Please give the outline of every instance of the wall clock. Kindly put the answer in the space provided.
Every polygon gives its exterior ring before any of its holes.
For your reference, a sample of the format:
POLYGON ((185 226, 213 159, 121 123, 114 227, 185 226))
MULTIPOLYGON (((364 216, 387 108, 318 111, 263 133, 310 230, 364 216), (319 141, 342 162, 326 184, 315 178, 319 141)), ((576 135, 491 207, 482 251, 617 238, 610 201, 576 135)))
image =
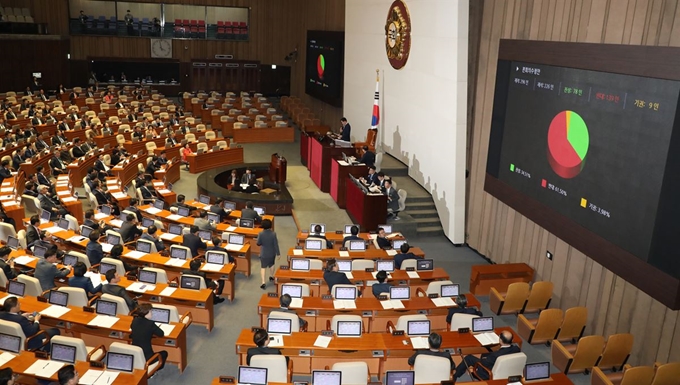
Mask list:
POLYGON ((392 67, 396 69, 400 69, 405 66, 409 55, 411 44, 411 22, 407 7, 402 0, 395 0, 390 6, 387 17, 385 27, 385 46, 388 59, 392 67))
POLYGON ((172 39, 150 39, 151 49, 151 58, 172 58, 172 39))

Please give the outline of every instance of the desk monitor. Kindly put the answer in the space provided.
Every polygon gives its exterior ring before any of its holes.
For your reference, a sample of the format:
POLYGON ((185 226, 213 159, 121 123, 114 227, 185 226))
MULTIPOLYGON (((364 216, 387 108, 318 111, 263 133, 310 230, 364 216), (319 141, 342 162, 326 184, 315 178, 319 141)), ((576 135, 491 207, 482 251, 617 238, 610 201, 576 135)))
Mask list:
POLYGON ((337 321, 337 333, 336 333, 338 337, 360 337, 362 333, 362 321, 337 321))
POLYGON ((106 243, 113 245, 121 244, 121 239, 118 235, 112 234, 108 234, 106 239, 107 241, 106 243))
POLYGON ((143 217, 142 221, 142 225, 140 226, 147 228, 151 226, 152 224, 153 226, 155 222, 153 219, 145 217, 143 217))
POLYGON ((366 244, 364 240, 350 240, 349 243, 349 251, 365 251, 366 249, 366 244))
POLYGON ((351 235, 351 229, 353 226, 357 226, 355 227, 360 228, 360 226, 356 224, 347 224, 345 225, 344 226, 344 234, 351 235))
POLYGON ((78 261, 78 257, 77 257, 73 255, 67 254, 64 256, 63 263, 65 265, 67 265, 73 267, 78 261))
POLYGON ((83 225, 82 227, 81 225, 81 236, 87 238, 89 238, 90 233, 93 231, 94 231, 94 229, 88 226, 83 225))
POLYGON ((51 218, 51 214, 50 211, 46 210, 42 210, 42 211, 40 216, 41 222, 49 222, 51 218))
POLYGON ((317 251, 321 251, 323 248, 322 241, 324 240, 316 239, 306 239, 305 242, 305 249, 308 250, 317 251))
POLYGON ((550 362, 541 362, 539 363, 526 364, 524 371, 524 377, 525 381, 530 381, 546 379, 550 378, 550 362))
POLYGON ((340 371, 314 370, 312 374, 312 385, 340 385, 342 377, 342 372, 340 371))
POLYGON ((343 286, 339 287, 335 287, 334 290, 334 298, 338 300, 355 300, 357 297, 357 288, 355 287, 346 287, 343 286))
POLYGON ((127 221, 127 213, 121 212, 118 219, 123 222, 123 223, 127 221))
POLYGON ((188 217, 190 214, 190 209, 186 207, 181 207, 181 205, 178 209, 177 214, 183 217, 188 217))
POLYGON ((254 229, 254 220, 252 219, 245 219, 241 218, 239 221, 239 227, 248 228, 252 229, 253 227, 254 229))
POLYGON ((233 234, 229 234, 228 241, 229 244, 238 245, 244 245, 245 241, 245 235, 241 234, 235 234, 231 233, 233 234))
POLYGON ((153 203, 153 207, 159 210, 163 210, 164 208, 164 203, 162 200, 158 199, 155 199, 153 203))
POLYGON ((21 282, 12 280, 13 281, 9 281, 8 286, 8 290, 7 290, 9 294, 19 297, 23 297, 25 293, 25 284, 21 282))
POLYGON ((205 205, 209 205, 210 203, 210 197, 206 195, 201 194, 200 196, 199 194, 199 202, 205 205))
POLYGON ((108 205, 103 205, 101 206, 100 207, 100 211, 103 215, 104 214, 108 216, 111 215, 112 207, 108 205))
POLYGON ((293 284, 283 284, 281 287, 281 295, 287 294, 292 298, 301 298, 303 297, 302 292, 302 287, 301 285, 293 284))
POLYGON ((224 210, 231 211, 235 210, 236 208, 236 204, 235 202, 227 201, 223 201, 223 206, 224 210))
POLYGON ((19 247, 19 239, 16 237, 9 235, 7 241, 7 245, 9 248, 13 250, 17 250, 19 247))
POLYGON ((43 246, 39 245, 35 245, 33 248, 33 255, 37 257, 42 258, 44 257, 47 251, 47 248, 43 246))
POLYGON ((134 364, 134 356, 130 354, 116 353, 112 352, 108 352, 106 359, 106 369, 114 370, 131 373, 134 369, 133 362, 134 364))
POLYGON ((292 332, 292 320, 290 319, 268 318, 267 323, 267 332, 270 334, 281 334, 290 335, 292 332))
POLYGON ((183 231, 183 226, 178 224, 170 224, 168 228, 168 232, 171 234, 176 235, 181 235, 183 231))
POLYGON ((350 260, 336 260, 336 263, 340 272, 351 272, 352 270, 352 261, 350 260))
POLYGON ((380 260, 376 261, 376 271, 378 271, 393 272, 395 269, 395 265, 394 260, 380 260))
POLYGON ((18 336, 11 335, 3 333, 0 333, 0 350, 13 353, 19 353, 21 349, 21 338, 18 336))
POLYGON ((170 256, 171 258, 175 258, 185 260, 189 259, 189 250, 177 247, 171 247, 170 250, 170 256))
POLYGON ((181 275, 183 276, 180 276, 180 287, 184 289, 199 290, 200 290, 200 281, 202 278, 198 276, 185 275, 181 275))
POLYGON ((214 225, 219 224, 221 221, 220 215, 215 213, 209 212, 207 214, 207 218, 209 222, 210 222, 214 225))
POLYGON ((429 336, 430 332, 430 320, 412 320, 407 322, 407 335, 412 336, 429 336))
POLYGON ((313 233, 315 233, 315 228, 317 225, 321 226, 321 230, 320 233, 321 235, 325 235, 326 231, 326 225, 321 223, 312 223, 310 226, 310 234, 313 233))
POLYGON ((494 329, 494 322, 493 317, 480 317, 472 319, 472 331, 476 333, 483 332, 492 332, 494 329))
POLYGON ((406 300, 410 299, 410 287, 408 286, 392 286, 389 291, 390 295, 390 299, 401 300, 406 300))
POLYGON ((205 254, 207 263, 222 265, 224 265, 226 256, 223 252, 209 251, 208 250, 205 254))
POLYGON ((116 271, 117 268, 116 265, 109 263, 104 262, 100 262, 99 269, 99 273, 103 275, 105 275, 107 271, 112 270, 116 271))
POLYGON ((60 218, 58 222, 58 227, 59 227, 64 230, 68 230, 69 228, 70 223, 67 219, 63 218, 60 218))
POLYGON ((291 261, 291 270, 298 271, 309 271, 311 267, 311 263, 309 259, 303 258, 293 258, 291 261))
POLYGON ((204 242, 211 241, 212 237, 212 232, 208 230, 199 230, 197 233, 197 234, 204 242))
POLYGON ((140 269, 138 280, 145 283, 152 284, 156 284, 157 280, 157 272, 144 269, 140 269))
POLYGON ((385 378, 385 385, 415 385, 415 371, 387 371, 385 378))
POLYGON ((254 206, 253 209, 257 212, 259 216, 264 216, 266 211, 264 207, 256 206, 254 206))
POLYGON ((384 224, 380 224, 382 225, 378 225, 378 228, 382 228, 384 230, 385 234, 391 234, 392 232, 392 225, 384 224))
POLYGON ((247 366, 239 366, 238 374, 238 378, 237 380, 239 384, 263 385, 267 385, 267 368, 263 368, 247 366))
POLYGON ((68 345, 56 343, 51 344, 50 360, 63 362, 71 364, 74 364, 76 360, 76 347, 68 345))
POLYGON ((138 240, 136 244, 136 251, 146 253, 150 253, 152 244, 148 241, 142 241, 138 240))
POLYGON ((170 309, 152 307, 151 312, 151 320, 155 322, 166 324, 170 324, 170 309))
POLYGON ((392 248, 395 250, 400 250, 402 244, 407 243, 407 241, 406 239, 403 239, 399 240, 393 240, 392 243, 392 248))
POLYGON ((417 262, 416 270, 419 271, 432 271, 434 268, 434 264, 433 259, 418 259, 417 262))
POLYGON ((56 290, 51 290, 49 294, 48 302, 53 305, 63 306, 67 306, 68 304, 68 299, 69 295, 67 292, 56 290))
POLYGON ((457 297, 459 294, 459 284, 447 284, 445 285, 441 285, 440 290, 440 297, 457 297))
POLYGON ((115 317, 117 314, 117 303, 112 301, 103 300, 100 299, 96 301, 96 306, 95 310, 97 314, 101 314, 115 317))

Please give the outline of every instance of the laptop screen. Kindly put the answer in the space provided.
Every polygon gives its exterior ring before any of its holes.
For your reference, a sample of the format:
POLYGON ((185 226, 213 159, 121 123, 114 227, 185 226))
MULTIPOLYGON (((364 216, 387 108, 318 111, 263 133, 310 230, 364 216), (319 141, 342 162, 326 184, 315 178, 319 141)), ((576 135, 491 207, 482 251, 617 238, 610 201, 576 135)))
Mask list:
POLYGON ((322 240, 316 239, 306 239, 305 242, 305 249, 309 250, 318 251, 322 250, 322 240))
POLYGON ((380 225, 378 225, 378 228, 382 228, 384 230, 385 234, 391 234, 392 232, 392 225, 384 224, 380 225))
POLYGON ((120 240, 121 240, 119 236, 114 234, 108 234, 107 237, 107 241, 106 243, 113 245, 115 245, 120 244, 120 240))
POLYGON ((334 290, 335 295, 334 298, 340 300, 355 300, 357 296, 357 288, 355 287, 335 287, 334 290))
POLYGON ((337 336, 361 336, 362 332, 362 321, 337 321, 337 336))
POLYGON ((50 358, 51 360, 74 364, 76 357, 76 347, 57 343, 51 343, 51 351, 50 358))
POLYGON ((134 355, 120 353, 108 352, 106 359, 106 368, 108 369, 121 371, 128 372, 133 372, 134 355))
POLYGON ((40 219, 43 221, 48 222, 49 222, 51 218, 51 214, 50 211, 44 210, 41 213, 40 219))
POLYGON ((225 256, 223 252, 207 251, 205 255, 206 255, 206 261, 207 263, 223 265, 225 264, 225 256))
POLYGON ((266 210, 264 209, 266 208, 262 207, 254 206, 253 209, 261 216, 265 215, 266 210))
POLYGON ((201 277, 183 275, 183 276, 180 277, 180 287, 184 289, 200 290, 200 283, 201 277))
POLYGON ((170 322, 170 311, 169 309, 159 308, 153 307, 151 310, 151 319, 152 321, 161 323, 165 324, 169 324, 170 322))
POLYGON ((48 302, 53 305, 63 306, 67 306, 69 294, 65 292, 56 290, 51 290, 53 291, 50 291, 48 302))
POLYGON ((207 219, 214 224, 217 224, 221 222, 220 215, 218 214, 209 212, 208 214, 207 212, 207 219))
POLYGON ((63 262, 64 265, 72 266, 73 267, 78 262, 78 258, 75 256, 68 254, 67 253, 64 257, 63 262))
POLYGON ((83 225, 81 228, 81 236, 88 238, 91 232, 95 230, 90 227, 86 226, 83 225))
POLYGON ((357 226, 358 229, 359 227, 360 226, 353 224, 349 224, 344 226, 344 234, 351 234, 351 229, 353 226, 357 226))
POLYGON ((537 380, 542 379, 546 379, 550 378, 550 362, 543 362, 539 363, 527 364, 525 367, 524 376, 526 381, 537 380))
POLYGON ((96 305, 96 313, 111 316, 116 316, 117 314, 117 303, 115 302, 99 299, 101 300, 97 300, 96 305))
POLYGON ((238 377, 238 383, 242 384, 261 385, 267 385, 267 368, 262 368, 246 366, 239 366, 238 377))
POLYGON ((230 211, 232 211, 236 209, 236 203, 229 201, 224 201, 223 204, 224 209, 230 211))
POLYGON ((349 251, 365 251, 366 249, 366 245, 365 241, 361 240, 351 240, 349 243, 349 251))
POLYGON ((184 260, 188 259, 188 255, 189 251, 187 250, 176 247, 171 247, 170 252, 170 257, 184 260))
POLYGON ((15 281, 9 281, 8 286, 8 293, 18 297, 23 297, 25 292, 25 284, 21 282, 15 281))
POLYGON ((19 247, 19 241, 17 237, 12 236, 8 236, 7 242, 7 246, 11 248, 13 250, 17 250, 19 247))
POLYGON ((141 269, 139 275, 138 280, 145 283, 152 284, 156 284, 157 280, 157 274, 156 272, 144 269, 141 269))
POLYGON ((416 270, 421 271, 432 271, 434 267, 433 259, 418 259, 417 262, 416 270))
POLYGON ((43 246, 37 245, 35 245, 33 249, 33 255, 40 258, 44 257, 45 254, 47 250, 47 248, 43 246))
POLYGON ((406 300, 410 299, 410 287, 406 286, 392 286, 394 287, 390 287, 390 299, 406 300))
POLYGON ((291 334, 292 330, 292 320, 286 319, 268 318, 267 325, 267 332, 271 334, 291 334))
POLYGON ((392 241, 392 248, 396 250, 398 250, 401 248, 402 244, 407 243, 407 241, 406 239, 402 239, 400 240, 396 240, 392 241))
POLYGON ((154 225, 154 220, 150 218, 144 217, 143 216, 142 223, 142 227, 149 227, 152 225, 154 225))
POLYGON ((111 210, 112 210, 111 206, 106 205, 102 205, 101 207, 100 205, 100 212, 103 214, 108 215, 106 216, 111 215, 111 210))
POLYGON ((341 383, 342 374, 341 371, 318 371, 314 370, 312 374, 312 385, 340 385, 341 383))
POLYGON ((241 218, 239 222, 239 227, 248 228, 254 228, 254 220, 250 219, 245 219, 241 218))
POLYGON ((19 353, 21 349, 21 338, 18 336, 11 335, 3 333, 0 333, 0 350, 15 353, 19 353))
POLYGON ((245 240, 245 235, 239 234, 229 234, 228 241, 229 244, 242 245, 244 244, 245 240))
POLYGON ((199 202, 205 205, 211 204, 210 203, 210 197, 206 195, 202 195, 202 193, 199 197, 199 202))
POLYGON ((59 227, 65 230, 68 230, 69 226, 69 222, 67 219, 63 218, 61 218, 58 223, 58 227, 59 227))
POLYGON ((164 209, 164 202, 162 200, 158 199, 153 202, 153 207, 157 209, 162 210, 164 209))
POLYGON ((320 234, 325 234, 326 230, 325 224, 317 223, 312 223, 310 226, 310 233, 316 233, 315 228, 318 224, 321 228, 320 234))
POLYGON ((210 241, 212 238, 212 232, 208 230, 199 230, 197 233, 198 236, 204 241, 210 241))
POLYGON ((440 289, 440 296, 443 297, 455 297, 459 295, 459 284, 448 284, 444 285, 441 285, 440 289))
POLYGON ((489 332, 494 330, 494 322, 492 317, 481 317, 477 318, 472 318, 472 332, 489 332))
POLYGON ((378 260, 376 263, 376 270, 378 271, 393 272, 395 269, 395 265, 393 260, 378 260))
POLYGON ((146 241, 137 241, 136 247, 136 251, 146 253, 150 253, 152 244, 150 242, 146 241))
POLYGON ((295 298, 302 298, 302 286, 298 285, 287 284, 283 284, 281 288, 281 295, 288 294, 290 297, 295 298))
POLYGON ((385 385, 414 385, 415 381, 415 371, 387 371, 385 378, 385 385))
POLYGON ((168 228, 168 232, 174 235, 181 235, 183 230, 183 226, 178 224, 170 224, 168 228))
POLYGON ((407 334, 410 336, 429 336, 430 332, 430 320, 413 320, 407 322, 407 334))
POLYGON ((190 212, 190 209, 186 207, 178 207, 178 209, 177 214, 181 216, 185 217, 189 216, 190 212))
POLYGON ((305 258, 293 258, 291 261, 291 268, 292 270, 301 271, 306 271, 310 270, 310 260, 305 258))
POLYGON ((100 262, 99 271, 99 273, 105 275, 107 271, 112 270, 116 271, 116 265, 104 262, 100 262))
POLYGON ((350 260, 337 260, 336 263, 340 272, 351 272, 352 270, 352 261, 350 260))

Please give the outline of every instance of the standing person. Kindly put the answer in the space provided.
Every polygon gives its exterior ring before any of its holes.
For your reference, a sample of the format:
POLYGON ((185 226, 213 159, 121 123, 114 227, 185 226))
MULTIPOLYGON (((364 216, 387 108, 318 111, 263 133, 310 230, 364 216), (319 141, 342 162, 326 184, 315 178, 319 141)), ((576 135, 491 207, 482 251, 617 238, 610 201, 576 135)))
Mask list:
POLYGON ((340 119, 342 127, 341 130, 340 139, 344 141, 348 141, 349 142, 351 138, 351 125, 350 125, 345 117, 344 117, 340 119))
POLYGON ((262 221, 263 231, 258 234, 257 241, 257 245, 261 247, 260 257, 261 265, 261 277, 262 283, 260 287, 263 291, 266 287, 266 269, 270 268, 270 275, 269 280, 274 282, 274 271, 275 257, 280 257, 280 253, 278 241, 276 234, 271 228, 272 224, 268 218, 262 221))
POLYGON ((133 26, 134 18, 129 9, 127 12, 124 17, 124 20, 126 27, 128 35, 130 36, 134 35, 134 28, 133 26))
MULTIPOLYGON (((142 303, 139 307, 131 324, 131 332, 130 336, 132 340, 132 345, 141 347, 144 353, 145 359, 148 361, 155 353, 152 348, 151 342, 153 337, 164 337, 164 332, 151 319, 151 313, 152 305, 148 303, 142 303)), ((159 370, 163 369, 163 368, 168 356, 168 351, 161 351, 157 352, 160 356, 159 370)))

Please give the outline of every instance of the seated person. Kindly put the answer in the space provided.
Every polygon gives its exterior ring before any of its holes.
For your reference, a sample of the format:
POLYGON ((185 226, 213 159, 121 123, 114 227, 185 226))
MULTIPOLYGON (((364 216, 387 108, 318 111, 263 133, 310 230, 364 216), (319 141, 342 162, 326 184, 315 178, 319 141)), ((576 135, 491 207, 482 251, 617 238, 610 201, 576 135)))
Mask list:
POLYGON ((105 274, 108 284, 103 285, 102 289, 102 293, 120 297, 124 299, 130 311, 134 310, 138 304, 136 300, 131 298, 124 287, 118 285, 121 279, 115 269, 109 269, 105 274))
POLYGON ((262 219, 258 213, 253 209, 254 206, 252 201, 247 201, 245 207, 241 212, 241 218, 246 219, 253 219, 256 221, 261 221, 262 219))
POLYGON ((249 348, 247 352, 247 365, 250 365, 251 358, 256 355, 265 354, 270 354, 281 355, 280 349, 276 349, 267 347, 269 343, 269 337, 267 331, 263 329, 259 329, 254 333, 253 340, 256 345, 256 348, 249 348))
POLYGON ((77 385, 79 381, 80 377, 73 364, 69 364, 64 366, 57 371, 58 385, 77 385))
POLYGON ((221 237, 215 235, 212 239, 213 246, 211 246, 207 247, 206 251, 217 251, 224 252, 227 254, 229 263, 235 263, 235 260, 225 248, 221 247, 223 241, 221 237))
POLYGON ((94 210, 89 209, 84 213, 84 218, 83 225, 91 228, 94 230, 99 230, 101 234, 109 230, 113 228, 105 224, 106 223, 102 220, 98 222, 95 219, 95 215, 94 210))
POLYGON ((140 239, 147 240, 154 243, 155 247, 158 252, 165 250, 165 246, 158 233, 158 229, 154 224, 148 227, 146 232, 141 235, 140 239))
POLYGON ((220 215, 220 222, 224 222, 229 216, 229 212, 227 211, 223 208, 224 202, 225 201, 221 198, 217 198, 214 205, 210 206, 210 212, 220 215))
POLYGON ((100 263, 102 258, 104 258, 103 249, 100 243, 99 244, 100 233, 97 229, 89 234, 89 241, 86 246, 86 254, 91 266, 96 265, 100 263))
POLYGON ((410 245, 407 244, 409 243, 403 243, 400 247, 400 253, 394 256, 394 261, 396 270, 397 269, 401 269, 401 267, 402 263, 406 260, 413 259, 418 259, 419 257, 414 254, 410 252, 409 253, 410 245))
POLYGON ((372 286, 372 292, 375 297, 378 298, 380 294, 385 293, 389 294, 390 290, 391 284, 385 282, 387 278, 387 273, 382 270, 376 274, 376 278, 378 281, 378 283, 372 286))
POLYGON ((145 182, 143 186, 141 186, 140 191, 141 191, 143 200, 148 201, 146 200, 162 199, 162 197, 158 195, 158 194, 154 188, 152 183, 152 179, 150 178, 145 178, 145 182))
MULTIPOLYGON (((280 308, 271 310, 274 311, 278 311, 288 313, 295 314, 297 315, 296 311, 292 310, 289 308, 292 301, 292 297, 288 294, 284 294, 280 296, 280 308)), ((306 329, 307 321, 298 315, 300 330, 301 331, 306 329)))
POLYGON ((188 157, 194 154, 190 146, 190 143, 186 143, 180 151, 181 157, 181 163, 186 165, 186 169, 188 172, 189 168, 189 164, 188 157))
POLYGON ((181 194, 180 193, 177 197, 176 202, 170 205, 171 209, 173 207, 183 207, 191 209, 189 210, 194 210, 195 208, 186 204, 185 202, 186 198, 185 195, 181 194))
POLYGON ((200 259, 193 259, 190 263, 190 270, 184 270, 181 274, 187 274, 191 275, 200 276, 203 280, 207 288, 213 290, 213 303, 218 304, 224 302, 225 299, 218 296, 222 292, 216 293, 215 290, 217 289, 219 290, 218 284, 211 279, 207 277, 206 273, 200 270, 202 263, 200 259))
POLYGON ((127 211, 131 211, 131 212, 135 213, 138 222, 142 222, 143 221, 143 217, 141 211, 138 207, 138 202, 137 198, 131 198, 129 202, 130 206, 124 209, 127 211))
POLYGON ((188 234, 184 234, 183 239, 182 246, 188 247, 191 251, 194 258, 199 255, 199 249, 207 249, 207 244, 199 237, 195 234, 199 231, 198 226, 192 225, 188 234))
MULTIPOLYGON (((14 296, 8 296, 5 300, 0 313, 0 319, 7 321, 16 323, 20 325, 24 334, 28 338, 33 336, 42 330, 41 329, 39 323, 41 319, 41 315, 39 313, 34 316, 30 313, 21 312, 19 299, 14 296)), ((43 342, 41 338, 35 338, 30 341, 27 346, 29 350, 39 349, 43 342)), ((48 334, 49 338, 60 334, 60 331, 56 328, 45 328, 44 331, 48 334)), ((49 351, 50 344, 48 344, 43 348, 47 351, 49 351)))
POLYGON ((357 240, 361 240, 363 239, 358 236, 359 232, 359 227, 355 225, 351 227, 350 232, 351 230, 351 235, 344 237, 342 241, 342 246, 344 247, 348 247, 348 244, 345 243, 348 241, 357 240))
POLYGON ((483 316, 482 312, 474 308, 468 308, 467 306, 468 302, 465 294, 461 294, 456 297, 455 301, 457 306, 458 307, 453 307, 449 308, 448 313, 446 319, 447 324, 451 323, 452 316, 457 313, 483 316))
POLYGON ((207 212, 202 210, 200 210, 199 215, 199 217, 194 219, 194 223, 193 224, 199 228, 201 230, 214 231, 216 230, 216 226, 210 223, 210 222, 207 218, 207 212))
POLYGON ((57 250, 56 246, 48 248, 43 258, 38 259, 37 265, 33 276, 38 279, 43 290, 50 290, 56 288, 55 279, 67 277, 71 270, 71 266, 66 266, 59 269, 56 266, 58 261, 57 256, 57 250))
POLYGON ((87 266, 82 262, 77 262, 73 268, 74 275, 68 281, 68 285, 71 287, 78 287, 84 289, 88 296, 91 296, 102 291, 102 285, 100 284, 96 287, 93 286, 92 282, 89 277, 85 277, 85 273, 87 272, 87 266))
POLYGON ((447 358, 450 362, 450 367, 452 370, 455 366, 450 353, 446 352, 440 351, 441 341, 442 343, 442 337, 437 333, 433 331, 428 338, 429 350, 417 350, 408 360, 408 365, 413 366, 415 362, 417 356, 421 354, 427 355, 436 356, 447 358))
POLYGON ((48 186, 42 185, 38 189, 39 193, 38 198, 39 199, 41 208, 50 212, 51 214, 51 220, 55 221, 58 217, 70 214, 61 204, 54 201, 48 194, 48 186))
POLYGON ((0 247, 0 267, 3 271, 7 279, 10 280, 14 279, 19 274, 19 270, 15 269, 15 264, 13 259, 7 260, 9 255, 12 251, 12 249, 6 246, 2 246, 4 247, 0 247))
MULTIPOLYGON (((341 284, 354 285, 347 277, 344 273, 338 271, 338 266, 335 259, 332 258, 327 260, 325 269, 323 275, 325 283, 327 284, 331 293, 333 286, 337 284, 341 284)), ((358 294, 360 297, 361 293, 359 290, 358 294)))
POLYGON ((313 238, 321 239, 325 242, 327 250, 328 249, 332 249, 333 247, 333 243, 326 238, 325 235, 321 234, 322 227, 319 225, 315 225, 314 230, 314 232, 308 235, 308 239, 313 238))
POLYGON ((143 231, 137 227, 137 217, 133 214, 127 214, 125 222, 123 222, 119 231, 124 243, 131 242, 143 234, 143 231))
POLYGON ((378 233, 376 239, 377 244, 378 248, 382 249, 391 248, 391 242, 386 238, 386 234, 383 228, 381 227, 379 228, 378 229, 378 233))
POLYGON ((120 261, 123 263, 124 268, 126 272, 135 271, 137 270, 137 266, 129 264, 122 260, 121 256, 124 250, 123 246, 119 244, 113 246, 110 253, 109 258, 120 261))
MULTIPOLYGON (((480 358, 472 355, 466 355, 461 363, 456 367, 454 380, 456 380, 468 371, 468 368, 473 368, 476 363, 479 362, 486 368, 493 368, 497 358, 504 355, 517 353, 521 352, 520 348, 512 343, 513 337, 512 333, 506 330, 500 334, 500 340, 501 344, 500 349, 487 353, 483 353, 480 358)), ((476 373, 482 380, 489 380, 489 375, 485 370, 477 369, 476 373)))
POLYGON ((358 163, 362 163, 368 165, 366 166, 370 167, 374 166, 375 162, 376 154, 370 151, 369 152, 368 146, 365 145, 361 148, 365 151, 364 152, 362 156, 358 161, 358 163))

